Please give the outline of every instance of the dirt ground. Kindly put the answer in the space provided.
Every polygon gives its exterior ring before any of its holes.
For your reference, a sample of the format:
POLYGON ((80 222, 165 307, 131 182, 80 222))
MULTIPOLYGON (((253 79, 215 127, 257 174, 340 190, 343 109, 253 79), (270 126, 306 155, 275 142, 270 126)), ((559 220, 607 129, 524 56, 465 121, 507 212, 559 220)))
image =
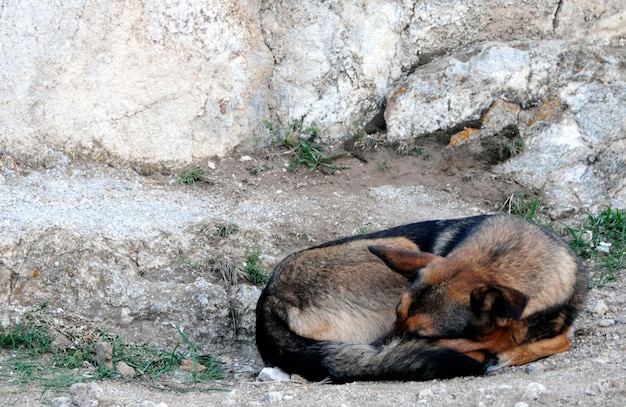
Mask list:
MULTIPOLYGON (((172 182, 178 175, 141 167, 133 170, 143 183, 198 195, 217 195, 227 205, 240 208, 242 203, 271 198, 280 214, 269 224, 272 248, 264 259, 268 270, 289 253, 313 244, 356 233, 359 228, 371 231, 413 221, 498 211, 520 203, 519 192, 523 193, 526 200, 532 200, 537 192, 494 170, 488 159, 465 148, 450 149, 431 144, 412 155, 398 155, 393 149, 379 148, 369 151, 358 151, 359 158, 346 157, 334 162, 342 168, 337 174, 327 175, 301 167, 295 175, 285 170, 288 156, 279 151, 241 152, 224 159, 215 160, 210 182, 191 188, 172 182)), ((158 390, 144 383, 117 381, 96 382, 81 390, 91 394, 84 397, 67 391, 53 394, 35 386, 18 388, 0 384, 0 405, 23 406, 53 405, 134 406, 209 406, 216 405, 251 406, 270 404, 282 406, 514 406, 518 407, 538 405, 623 406, 626 402, 626 273, 622 273, 616 281, 591 291, 587 305, 575 327, 572 350, 526 366, 503 369, 484 377, 462 378, 443 381, 360 383, 333 385, 296 380, 285 382, 257 382, 254 376, 262 366, 257 356, 232 355, 232 359, 250 358, 242 364, 250 372, 232 376, 216 385, 220 390, 182 392, 158 390)), ((539 213, 548 213, 549 202, 540 202, 539 213)), ((334 151, 341 151, 344 147, 336 146, 334 151)), ((566 220, 575 224, 576 218, 566 220)))

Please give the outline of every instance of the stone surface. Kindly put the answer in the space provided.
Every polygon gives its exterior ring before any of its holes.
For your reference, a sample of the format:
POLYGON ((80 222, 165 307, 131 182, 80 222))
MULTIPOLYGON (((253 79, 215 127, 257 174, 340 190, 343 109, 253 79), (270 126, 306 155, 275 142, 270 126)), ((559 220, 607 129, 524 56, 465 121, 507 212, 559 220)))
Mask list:
POLYGON ((116 366, 117 370, 121 377, 125 379, 129 379, 135 377, 136 374, 135 369, 124 362, 123 361, 119 361, 116 366))
POLYGON ((27 1, 3 5, 0 20, 0 34, 3 44, 0 54, 0 107, 0 144, 11 143, 11 150, 44 162, 50 149, 110 162, 123 161, 155 163, 186 164, 195 159, 224 154, 249 136, 254 128, 267 116, 267 97, 271 58, 260 33, 258 17, 260 1, 212 0, 199 2, 177 1, 152 1, 128 4, 120 1, 97 3, 78 0, 61 4, 27 1))
POLYGON ((111 345, 107 342, 98 342, 95 347, 96 353, 96 361, 98 366, 110 369, 113 367, 112 359, 113 355, 113 350, 111 345))
POLYGON ((626 91, 626 73, 621 63, 626 57, 624 50, 580 45, 570 45, 562 41, 511 43, 484 43, 430 63, 414 73, 389 94, 385 116, 390 140, 405 141, 437 134, 452 146, 493 136, 506 129, 513 129, 523 141, 522 153, 499 166, 496 171, 512 175, 521 182, 545 193, 550 201, 556 204, 552 215, 558 218, 571 211, 597 211, 608 204, 618 207, 626 207, 626 91))

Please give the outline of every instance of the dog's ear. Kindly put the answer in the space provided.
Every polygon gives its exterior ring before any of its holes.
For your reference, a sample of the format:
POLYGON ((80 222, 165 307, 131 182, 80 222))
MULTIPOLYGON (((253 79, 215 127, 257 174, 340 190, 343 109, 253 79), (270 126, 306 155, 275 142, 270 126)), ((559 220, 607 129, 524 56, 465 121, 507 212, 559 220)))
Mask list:
POLYGON ((430 253, 413 250, 377 245, 377 246, 368 246, 369 251, 383 260, 388 267, 400 274, 408 278, 411 278, 417 270, 424 267, 434 260, 441 257, 430 253))
POLYGON ((493 316, 506 317, 516 320, 520 320, 528 302, 529 298, 526 294, 512 288, 499 286, 485 286, 473 290, 470 297, 471 308, 476 314, 487 313, 493 316))

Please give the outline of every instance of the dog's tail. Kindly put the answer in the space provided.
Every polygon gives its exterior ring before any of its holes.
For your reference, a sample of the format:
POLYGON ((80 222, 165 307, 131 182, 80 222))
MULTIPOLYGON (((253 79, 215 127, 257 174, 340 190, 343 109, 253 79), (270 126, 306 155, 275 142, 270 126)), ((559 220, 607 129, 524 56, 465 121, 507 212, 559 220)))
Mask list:
POLYGON ((411 380, 415 381, 450 378, 460 376, 475 376, 484 374, 491 365, 491 359, 483 363, 450 349, 433 345, 425 340, 415 339, 407 341, 395 341, 379 346, 332 341, 319 341, 297 335, 287 327, 285 322, 277 318, 270 322, 271 329, 262 321, 257 327, 257 344, 264 361, 269 365, 276 366, 291 374, 295 373, 311 381, 318 381, 329 379, 336 383, 369 380, 411 380))

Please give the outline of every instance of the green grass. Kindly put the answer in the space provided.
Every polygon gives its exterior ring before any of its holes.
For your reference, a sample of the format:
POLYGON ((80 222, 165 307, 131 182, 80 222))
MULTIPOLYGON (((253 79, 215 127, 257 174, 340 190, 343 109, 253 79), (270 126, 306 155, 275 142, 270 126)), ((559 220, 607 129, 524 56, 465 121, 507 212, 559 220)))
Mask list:
POLYGON ((239 227, 237 224, 233 223, 228 223, 230 224, 221 224, 217 225, 217 235, 223 238, 227 237, 239 231, 239 227))
POLYGON ((591 282, 592 286, 602 286, 611 281, 615 280, 618 273, 626 268, 626 216, 624 211, 608 207, 596 215, 588 215, 584 223, 578 228, 566 226, 571 237, 570 245, 582 258, 587 260, 591 263, 593 270, 591 282))
POLYGON ((425 148, 417 146, 416 146, 409 148, 407 154, 411 156, 416 156, 422 158, 423 160, 427 160, 431 158, 431 155, 425 148))
POLYGON ((319 170, 323 173, 328 174, 332 174, 340 169, 332 161, 349 154, 347 152, 331 155, 326 155, 323 147, 315 142, 321 132, 319 128, 313 127, 303 128, 301 121, 294 121, 287 129, 282 131, 268 120, 264 120, 263 124, 269 131, 272 138, 272 144, 281 146, 289 150, 292 156, 287 170, 292 173, 296 172, 300 166, 304 166, 308 167, 309 171, 319 170))
MULTIPOLYGON (((609 282, 614 281, 619 273, 626 268, 626 213, 621 210, 608 207, 596 214, 588 214, 584 222, 577 228, 565 225, 565 234, 569 234, 568 243, 577 254, 589 265, 591 270, 590 281, 590 287, 600 287, 609 282)), ((527 198, 522 191, 510 196, 502 206, 501 211, 516 215, 554 231, 558 229, 562 231, 564 227, 555 227, 554 223, 545 221, 545 217, 541 216, 539 208, 539 195, 531 199, 527 198)))
POLYGON ((522 191, 518 191, 510 196, 501 207, 501 211, 511 214, 519 216, 529 221, 536 223, 541 223, 538 218, 539 194, 530 200, 522 191))
POLYGON ((195 186, 197 182, 205 182, 210 183, 211 181, 208 170, 198 168, 194 168, 196 169, 191 169, 183 171, 179 177, 178 182, 185 185, 195 186))
POLYGON ((17 385, 35 383, 46 389, 59 389, 69 387, 72 383, 106 379, 120 379, 115 367, 118 361, 122 361, 134 368, 136 373, 135 380, 146 380, 154 384, 166 375, 170 376, 181 371, 181 364, 184 359, 193 360, 192 366, 203 365, 207 370, 194 369, 181 375, 187 376, 186 385, 207 382, 224 377, 224 372, 219 360, 209 356, 199 355, 198 349, 179 328, 179 333, 190 351, 180 352, 178 344, 172 351, 164 351, 151 344, 130 342, 121 337, 97 328, 80 328, 68 335, 68 327, 54 327, 54 319, 48 315, 48 303, 44 303, 33 310, 25 314, 21 322, 12 328, 0 331, 0 347, 11 352, 0 364, 0 379, 9 384, 17 385), (113 350, 113 369, 97 365, 95 347, 98 342, 108 342, 113 350), (64 347, 54 348, 49 329, 65 330, 66 337, 71 338, 71 345, 64 347))
POLYGON ((383 159, 382 161, 378 163, 378 169, 380 172, 384 172, 388 170, 390 167, 391 166, 388 160, 387 159, 383 159))
POLYGON ((253 250, 249 249, 246 249, 245 254, 246 260, 244 264, 244 270, 248 279, 251 283, 256 284, 266 283, 269 279, 269 274, 261 266, 260 257, 262 253, 261 249, 258 248, 253 250))

